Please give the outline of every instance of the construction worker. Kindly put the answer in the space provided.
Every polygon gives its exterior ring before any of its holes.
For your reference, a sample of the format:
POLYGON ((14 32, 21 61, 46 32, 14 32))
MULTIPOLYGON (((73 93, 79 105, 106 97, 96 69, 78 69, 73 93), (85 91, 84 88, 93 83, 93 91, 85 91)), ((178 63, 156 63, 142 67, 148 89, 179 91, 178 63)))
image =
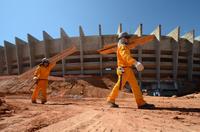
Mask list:
POLYGON ((41 103, 44 104, 47 102, 47 95, 46 91, 48 84, 48 77, 52 68, 57 64, 55 63, 50 63, 48 59, 47 58, 43 58, 41 62, 37 68, 34 74, 33 80, 36 82, 36 87, 34 89, 32 96, 32 103, 37 103, 36 100, 38 96, 38 94, 41 90, 42 96, 41 103))
POLYGON ((117 63, 118 67, 117 70, 118 80, 111 92, 107 99, 108 104, 112 107, 116 107, 115 108, 119 107, 115 102, 115 100, 118 95, 119 90, 122 88, 123 88, 127 81, 130 85, 135 97, 137 105, 139 109, 145 109, 152 108, 156 107, 152 104, 149 104, 144 101, 140 88, 133 72, 132 67, 134 65, 138 71, 142 71, 144 68, 142 64, 134 59, 131 55, 130 50, 127 45, 129 44, 129 40, 130 36, 127 32, 123 32, 118 35, 118 39, 117 58, 117 63))

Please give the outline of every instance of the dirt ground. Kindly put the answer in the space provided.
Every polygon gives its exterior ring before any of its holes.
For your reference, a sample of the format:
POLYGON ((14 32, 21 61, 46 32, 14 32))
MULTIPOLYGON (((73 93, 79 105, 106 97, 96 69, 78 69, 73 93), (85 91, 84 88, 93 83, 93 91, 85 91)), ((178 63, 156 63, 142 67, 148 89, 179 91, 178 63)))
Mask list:
POLYGON ((156 108, 152 110, 145 110, 137 109, 135 101, 131 94, 121 92, 116 102, 121 106, 118 108, 110 108, 106 102, 106 96, 109 94, 110 90, 114 84, 114 79, 108 77, 102 78, 68 79, 64 81, 62 79, 56 78, 57 81, 50 81, 48 91, 48 104, 42 105, 38 99, 38 104, 32 104, 30 100, 31 92, 26 84, 16 84, 15 80, 8 78, 6 80, 0 78, 1 91, 0 106, 0 131, 5 132, 33 132, 37 131, 42 132, 92 132, 96 131, 101 132, 133 132, 137 131, 142 132, 169 132, 173 131, 180 132, 200 132, 200 93, 193 94, 181 97, 156 97, 144 96, 145 100, 156 105, 156 108), (23 92, 19 91, 23 90, 23 92))

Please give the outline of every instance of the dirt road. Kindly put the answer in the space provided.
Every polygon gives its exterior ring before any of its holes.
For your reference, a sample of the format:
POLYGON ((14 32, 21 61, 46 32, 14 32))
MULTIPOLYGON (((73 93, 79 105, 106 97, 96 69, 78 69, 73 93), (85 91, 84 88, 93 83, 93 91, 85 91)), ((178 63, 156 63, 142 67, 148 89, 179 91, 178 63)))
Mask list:
POLYGON ((157 108, 153 110, 140 110, 136 108, 135 101, 131 98, 118 99, 117 101, 121 108, 109 108, 106 103, 104 98, 51 98, 48 103, 44 105, 38 104, 31 104, 30 101, 29 96, 25 95, 13 95, 11 96, 7 96, 4 98, 8 104, 12 106, 14 110, 14 113, 7 115, 2 115, 0 118, 0 130, 3 132, 24 132, 22 131, 31 132, 35 131, 44 132, 92 132, 96 131, 101 132, 131 132, 135 131, 150 132, 154 131, 163 132, 175 131, 178 132, 200 132, 200 98, 198 97, 165 98, 161 97, 144 97, 147 101, 155 104, 157 108))

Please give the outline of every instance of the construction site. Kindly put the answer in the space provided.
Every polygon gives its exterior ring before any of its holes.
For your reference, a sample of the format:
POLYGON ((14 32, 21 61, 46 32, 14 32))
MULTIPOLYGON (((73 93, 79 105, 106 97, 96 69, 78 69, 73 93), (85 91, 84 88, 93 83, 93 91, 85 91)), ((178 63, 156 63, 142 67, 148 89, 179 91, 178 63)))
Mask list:
POLYGON ((165 35, 162 34, 162 28, 159 24, 151 34, 143 34, 143 25, 139 24, 135 31, 131 36, 130 41, 134 44, 129 46, 132 56, 144 65, 144 71, 138 72, 133 66, 133 70, 145 100, 155 105, 155 109, 138 109, 131 89, 128 83, 125 86, 119 93, 117 100, 120 108, 110 108, 107 104, 106 99, 117 81, 118 78, 116 73, 117 63, 116 51, 118 40, 118 34, 124 30, 120 23, 115 33, 106 36, 102 32, 103 30, 101 25, 98 26, 98 35, 88 36, 85 33, 83 28, 79 25, 79 36, 75 37, 71 37, 65 32, 63 28, 60 29, 60 38, 54 38, 45 31, 43 31, 43 40, 39 40, 30 34, 27 34, 27 42, 19 38, 15 37, 15 44, 4 40, 4 46, 0 46, 0 131, 5 132, 32 132, 36 131, 41 132, 92 132, 96 131, 101 132, 132 132, 136 131, 147 132, 167 132, 171 131, 190 132, 200 132, 200 37, 195 37, 195 30, 190 31, 180 37, 180 27, 177 27, 169 33, 165 35), (56 66, 52 70, 48 79, 48 89, 47 87, 48 100, 46 104, 39 103, 35 104, 31 104, 31 98, 35 85, 33 78, 35 70, 45 56, 51 62, 55 62, 56 66))

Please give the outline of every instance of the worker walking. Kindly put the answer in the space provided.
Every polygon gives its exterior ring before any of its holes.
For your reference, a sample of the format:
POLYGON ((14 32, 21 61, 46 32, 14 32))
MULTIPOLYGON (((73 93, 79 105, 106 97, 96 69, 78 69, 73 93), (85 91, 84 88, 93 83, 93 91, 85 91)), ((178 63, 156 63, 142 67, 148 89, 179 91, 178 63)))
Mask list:
POLYGON ((156 107, 153 104, 149 104, 144 101, 140 88, 133 72, 132 67, 134 65, 138 71, 142 71, 144 68, 142 64, 134 59, 131 55, 130 50, 127 45, 129 44, 129 40, 130 36, 127 32, 123 32, 119 34, 118 39, 117 58, 117 63, 118 67, 117 70, 118 80, 111 92, 107 99, 107 101, 110 105, 112 107, 120 107, 115 103, 115 99, 117 98, 119 90, 122 88, 123 88, 127 81, 130 85, 135 97, 137 105, 139 109, 147 109, 156 107))
POLYGON ((38 94, 41 90, 42 96, 41 103, 44 104, 47 102, 47 95, 46 91, 48 84, 48 77, 50 73, 50 72, 52 69, 56 64, 57 63, 50 63, 48 59, 47 58, 43 58, 41 62, 37 68, 34 74, 33 80, 36 81, 36 87, 34 89, 32 96, 32 103, 37 103, 36 100, 38 96, 38 94))

